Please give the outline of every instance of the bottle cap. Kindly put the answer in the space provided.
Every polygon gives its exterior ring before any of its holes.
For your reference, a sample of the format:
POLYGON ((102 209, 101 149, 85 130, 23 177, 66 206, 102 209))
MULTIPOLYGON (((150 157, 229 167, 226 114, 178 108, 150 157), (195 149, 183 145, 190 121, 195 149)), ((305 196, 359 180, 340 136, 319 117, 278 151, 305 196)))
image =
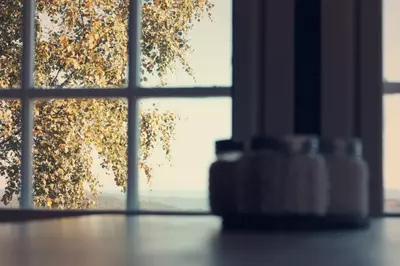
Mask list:
POLYGON ((351 156, 362 156, 362 143, 360 139, 356 138, 343 139, 341 138, 337 138, 333 139, 325 139, 321 141, 321 149, 322 153, 327 154, 341 154, 351 156))
POLYGON ((297 154, 303 154, 314 153, 318 152, 319 144, 319 142, 317 136, 311 135, 289 135, 284 138, 285 148, 285 149, 288 153, 297 154))
POLYGON ((243 142, 240 142, 229 139, 225 140, 219 140, 215 142, 215 149, 217 154, 227 152, 238 151, 242 151, 244 150, 244 146, 243 142))

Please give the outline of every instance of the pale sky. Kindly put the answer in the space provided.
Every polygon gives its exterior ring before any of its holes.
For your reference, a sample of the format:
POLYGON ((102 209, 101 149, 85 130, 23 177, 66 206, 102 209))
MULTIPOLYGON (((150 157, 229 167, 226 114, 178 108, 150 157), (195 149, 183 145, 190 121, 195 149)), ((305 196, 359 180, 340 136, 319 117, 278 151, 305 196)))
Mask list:
POLYGON ((384 70, 383 77, 389 81, 398 82, 400 81, 400 40, 400 1, 396 0, 384 0, 383 12, 383 66, 384 70))
MULTIPOLYGON (((383 101, 384 143, 383 147, 384 151, 383 165, 384 169, 384 184, 385 188, 400 189, 400 94, 398 95, 385 95, 383 101)), ((383 19, 383 65, 384 69, 383 76, 390 82, 400 82, 400 0, 384 0, 383 19)))

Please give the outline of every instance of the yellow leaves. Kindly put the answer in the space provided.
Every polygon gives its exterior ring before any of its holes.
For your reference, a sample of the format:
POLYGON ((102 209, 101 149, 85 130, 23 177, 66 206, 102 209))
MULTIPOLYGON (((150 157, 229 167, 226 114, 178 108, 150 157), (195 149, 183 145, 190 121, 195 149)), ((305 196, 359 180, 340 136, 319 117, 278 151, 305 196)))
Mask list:
POLYGON ((42 136, 43 135, 43 131, 41 130, 32 129, 34 130, 32 132, 34 136, 42 136))
POLYGON ((2 80, 0 77, 0 88, 6 88, 10 85, 9 84, 6 80, 2 80))
POLYGON ((69 150, 68 146, 64 143, 63 143, 59 145, 59 148, 65 152, 68 153, 69 151, 69 150))
POLYGON ((59 42, 60 42, 61 45, 66 46, 69 44, 69 40, 68 36, 64 35, 62 35, 59 42))
POLYGON ((69 67, 79 70, 77 69, 80 69, 80 65, 77 59, 75 58, 68 58, 65 60, 65 64, 68 68, 69 67))
POLYGON ((102 73, 103 71, 103 65, 99 65, 101 64, 97 65, 96 68, 97 72, 102 73))
POLYGON ((71 45, 68 45, 66 49, 68 52, 72 52, 74 49, 75 48, 71 45))
POLYGON ((96 47, 99 41, 99 34, 97 33, 89 33, 91 34, 87 34, 86 37, 88 40, 88 44, 90 49, 92 49, 96 47))
POLYGON ((85 1, 85 6, 89 7, 90 8, 94 7, 95 3, 93 1, 89 0, 85 0, 84 3, 85 1))
POLYGON ((92 25, 92 30, 95 31, 99 30, 101 26, 101 23, 99 21, 95 21, 92 25))
POLYGON ((51 208, 53 203, 53 200, 51 198, 47 198, 46 205, 46 207, 51 208))

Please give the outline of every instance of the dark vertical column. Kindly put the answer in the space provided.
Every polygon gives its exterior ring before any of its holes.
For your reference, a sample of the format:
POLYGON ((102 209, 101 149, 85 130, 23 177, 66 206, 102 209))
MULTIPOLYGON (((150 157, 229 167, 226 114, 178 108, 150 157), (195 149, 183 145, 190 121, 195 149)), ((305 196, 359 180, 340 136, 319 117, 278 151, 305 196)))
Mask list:
POLYGON ((266 90, 266 80, 264 76, 266 73, 266 65, 265 61, 267 52, 265 51, 268 49, 266 37, 266 29, 265 16, 267 12, 267 0, 260 0, 259 4, 258 17, 260 40, 259 38, 260 49, 259 53, 260 59, 258 63, 258 70, 260 79, 259 84, 257 99, 257 103, 258 109, 257 107, 258 119, 257 123, 258 125, 257 132, 262 135, 266 135, 266 110, 265 106, 266 90))
POLYGON ((267 135, 279 136, 294 133, 294 35, 294 8, 295 0, 261 0, 264 4, 262 7, 263 11, 262 32, 262 48, 260 54, 262 57, 263 65, 260 69, 260 76, 263 82, 260 88, 260 103, 263 126, 263 132, 267 135))
POLYGON ((260 31, 259 18, 258 14, 260 10, 260 0, 250 0, 248 1, 233 1, 233 47, 233 83, 232 96, 233 128, 232 130, 234 139, 243 141, 258 133, 259 126, 258 123, 258 93, 260 79, 258 70, 260 59, 259 50, 260 52, 260 31))
POLYGON ((295 7, 295 106, 294 110, 295 124, 295 133, 300 134, 320 134, 320 116, 321 108, 320 109, 321 70, 321 0, 296 0, 295 7))
POLYGON ((353 93, 354 107, 353 119, 354 123, 353 128, 353 133, 355 137, 361 138, 361 121, 362 117, 360 112, 361 110, 361 85, 360 87, 361 71, 360 67, 361 61, 361 48, 360 50, 361 44, 361 9, 360 11, 361 4, 361 0, 355 0, 354 7, 354 17, 355 23, 354 21, 355 26, 354 33, 355 31, 354 52, 354 76, 355 74, 354 83, 354 89, 353 93))

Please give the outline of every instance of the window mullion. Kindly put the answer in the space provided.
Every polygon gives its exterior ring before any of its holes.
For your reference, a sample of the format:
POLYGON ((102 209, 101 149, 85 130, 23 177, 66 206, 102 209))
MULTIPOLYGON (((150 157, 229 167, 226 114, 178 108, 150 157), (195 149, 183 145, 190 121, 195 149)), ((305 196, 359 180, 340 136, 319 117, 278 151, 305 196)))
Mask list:
POLYGON ((32 177, 33 173, 32 169, 33 161, 32 157, 33 139, 32 131, 33 129, 33 104, 32 99, 30 99, 27 92, 33 88, 34 84, 33 76, 34 70, 33 66, 34 62, 34 37, 35 33, 34 20, 35 0, 25 0, 23 3, 23 21, 22 26, 23 32, 22 61, 21 84, 22 95, 21 99, 22 109, 22 118, 21 157, 21 199, 20 207, 24 209, 31 209, 33 200, 33 183, 32 177))
POLYGON ((322 52, 321 75, 321 133, 323 137, 334 138, 345 138, 352 137, 357 133, 355 117, 356 105, 355 97, 356 65, 356 34, 355 0, 329 0, 321 2, 321 48, 322 52))
POLYGON ((128 54, 129 58, 128 67, 128 115, 128 148, 127 155, 128 153, 127 186, 127 210, 130 211, 139 209, 138 198, 138 170, 139 130, 139 114, 137 97, 135 94, 135 90, 139 87, 140 55, 140 34, 141 12, 141 0, 130 0, 130 11, 128 31, 129 40, 128 43, 128 54))
POLYGON ((233 1, 233 74, 232 106, 233 126, 233 138, 240 140, 244 140, 254 135, 257 131, 257 124, 258 120, 257 109, 257 90, 260 84, 259 71, 260 55, 259 57, 260 45, 260 32, 261 28, 259 24, 260 6, 261 0, 251 0, 247 1, 233 1))
POLYGON ((383 194, 382 147, 383 143, 382 116, 382 28, 382 0, 358 0, 360 15, 359 19, 360 27, 360 61, 358 62, 360 69, 359 74, 360 108, 360 132, 364 147, 364 156, 369 164, 370 178, 370 211, 373 216, 380 216, 383 212, 383 194))
POLYGON ((263 67, 261 70, 262 85, 259 89, 260 101, 259 111, 260 113, 262 132, 268 135, 282 135, 294 133, 294 52, 295 0, 284 0, 280 1, 270 0, 264 0, 263 18, 262 22, 263 26, 263 47, 261 47, 263 58, 263 67))
POLYGON ((399 94, 400 92, 400 83, 398 82, 387 82, 387 81, 383 83, 383 94, 399 94))

